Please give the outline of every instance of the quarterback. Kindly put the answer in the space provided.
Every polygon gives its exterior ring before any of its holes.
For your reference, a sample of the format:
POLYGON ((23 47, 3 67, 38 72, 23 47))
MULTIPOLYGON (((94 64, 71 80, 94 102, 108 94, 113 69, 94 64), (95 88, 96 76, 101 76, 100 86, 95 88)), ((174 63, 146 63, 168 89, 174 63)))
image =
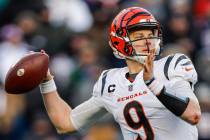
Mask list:
POLYGON ((59 97, 53 77, 49 71, 45 80, 40 85, 40 90, 42 94, 46 109, 51 120, 59 133, 66 133, 78 130, 91 123, 98 118, 104 116, 107 112, 111 113, 118 124, 119 124, 125 140, 198 140, 198 134, 196 124, 199 122, 201 114, 199 103, 193 91, 194 84, 197 82, 197 74, 191 60, 183 54, 174 54, 157 60, 161 50, 162 34, 159 22, 154 17, 149 11, 139 7, 131 7, 121 11, 114 19, 110 28, 110 39, 109 43, 116 57, 120 59, 125 59, 128 67, 111 69, 103 71, 93 89, 92 97, 90 99, 73 109, 63 100, 59 97))

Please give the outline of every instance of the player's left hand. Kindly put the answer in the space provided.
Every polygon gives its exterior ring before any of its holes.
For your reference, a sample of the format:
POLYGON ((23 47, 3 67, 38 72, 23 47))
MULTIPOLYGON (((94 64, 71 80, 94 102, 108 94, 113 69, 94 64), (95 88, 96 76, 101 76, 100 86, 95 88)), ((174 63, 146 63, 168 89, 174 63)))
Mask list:
POLYGON ((146 81, 152 79, 154 75, 153 74, 153 66, 155 55, 155 49, 154 49, 150 51, 150 53, 147 58, 144 65, 144 72, 143 77, 145 82, 146 81))

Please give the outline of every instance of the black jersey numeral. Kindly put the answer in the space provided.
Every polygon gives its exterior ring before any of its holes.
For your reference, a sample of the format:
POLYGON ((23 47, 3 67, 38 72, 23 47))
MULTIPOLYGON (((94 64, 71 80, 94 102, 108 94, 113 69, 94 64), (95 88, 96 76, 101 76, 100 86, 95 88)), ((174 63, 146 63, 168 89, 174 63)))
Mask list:
MULTIPOLYGON (((150 124, 148 120, 145 115, 144 110, 142 106, 139 102, 135 101, 132 101, 127 104, 126 105, 123 112, 124 114, 125 119, 127 123, 131 128, 136 130, 141 128, 142 126, 143 128, 146 136, 146 140, 153 140, 154 138, 154 134, 150 124), (135 117, 133 113, 131 115, 131 110, 132 108, 135 113, 135 117), (136 118, 137 117, 139 118, 136 118)), ((141 140, 141 138, 142 137, 138 136, 137 140, 141 140)))

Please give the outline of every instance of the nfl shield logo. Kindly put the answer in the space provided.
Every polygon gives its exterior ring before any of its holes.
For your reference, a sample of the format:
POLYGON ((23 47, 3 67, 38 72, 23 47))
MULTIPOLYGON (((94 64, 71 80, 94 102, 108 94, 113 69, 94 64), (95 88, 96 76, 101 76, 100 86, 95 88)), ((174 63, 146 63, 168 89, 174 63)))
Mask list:
POLYGON ((128 87, 128 91, 133 91, 133 85, 129 85, 128 87))

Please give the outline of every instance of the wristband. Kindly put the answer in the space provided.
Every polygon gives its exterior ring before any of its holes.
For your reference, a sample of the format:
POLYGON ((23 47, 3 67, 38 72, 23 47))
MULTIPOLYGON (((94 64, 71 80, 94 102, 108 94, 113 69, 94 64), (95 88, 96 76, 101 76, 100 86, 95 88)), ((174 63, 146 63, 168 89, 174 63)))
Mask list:
POLYGON ((46 82, 44 82, 39 85, 41 94, 46 94, 56 90, 57 89, 56 85, 54 81, 54 79, 52 79, 46 82))
POLYGON ((163 83, 158 80, 154 78, 152 78, 149 83, 146 83, 146 84, 152 92, 156 95, 158 95, 164 87, 163 83))

